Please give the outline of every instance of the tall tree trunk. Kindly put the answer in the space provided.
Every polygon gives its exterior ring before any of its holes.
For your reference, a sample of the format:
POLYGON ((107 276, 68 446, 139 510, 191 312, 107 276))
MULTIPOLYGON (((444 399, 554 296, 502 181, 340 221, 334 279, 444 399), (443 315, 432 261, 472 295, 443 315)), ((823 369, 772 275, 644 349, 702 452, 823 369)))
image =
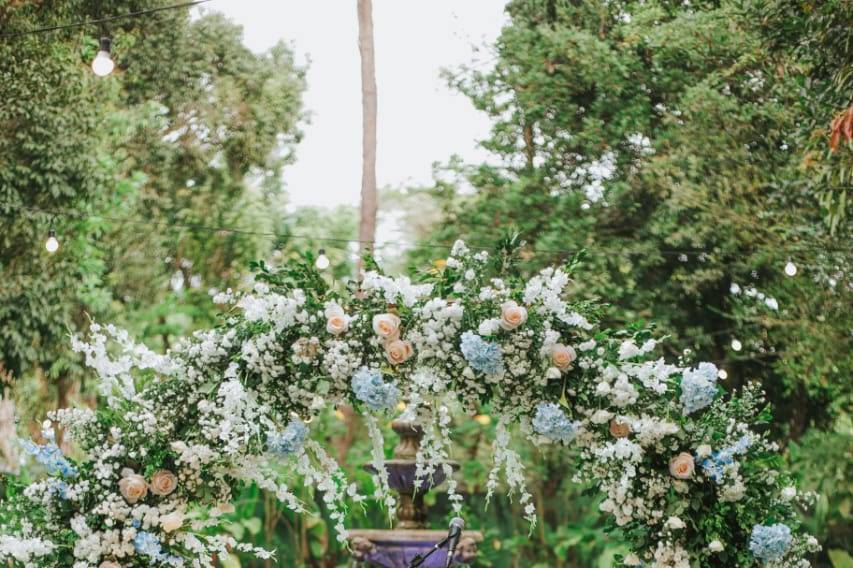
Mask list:
MULTIPOLYGON (((376 220, 378 204, 376 182, 377 112, 377 89, 376 85, 372 11, 372 0, 357 0, 359 32, 359 46, 361 61, 363 130, 363 162, 361 196, 359 236, 362 252, 373 249, 373 242, 375 238, 376 220)), ((362 262, 359 261, 359 274, 362 262)))

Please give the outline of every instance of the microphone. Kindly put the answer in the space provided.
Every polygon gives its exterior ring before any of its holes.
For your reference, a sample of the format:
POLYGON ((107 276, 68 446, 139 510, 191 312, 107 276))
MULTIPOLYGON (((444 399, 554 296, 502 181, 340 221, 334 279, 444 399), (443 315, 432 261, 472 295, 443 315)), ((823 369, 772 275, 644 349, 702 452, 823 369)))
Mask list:
POLYGON ((450 568, 453 562, 456 550, 465 525, 464 520, 458 517, 454 517, 450 522, 449 528, 449 532, 447 540, 447 555, 445 568, 450 568))

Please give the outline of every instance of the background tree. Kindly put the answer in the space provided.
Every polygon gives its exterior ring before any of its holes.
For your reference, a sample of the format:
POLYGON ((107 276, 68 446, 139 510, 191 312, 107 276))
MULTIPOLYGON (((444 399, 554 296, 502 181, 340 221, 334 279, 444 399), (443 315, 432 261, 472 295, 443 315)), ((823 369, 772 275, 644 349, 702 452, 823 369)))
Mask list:
MULTIPOLYGON (((285 226, 280 170, 292 160, 292 145, 298 142, 304 75, 285 46, 277 45, 264 55, 255 55, 242 44, 241 29, 215 14, 191 19, 186 8, 114 21, 106 31, 90 27, 5 38, 0 43, 0 98, 5 101, 0 112, 0 224, 2 228, 0 307, 0 361, 14 376, 46 376, 59 386, 59 404, 65 404, 79 360, 68 354, 68 334, 86 327, 88 316, 121 320, 162 348, 202 322, 209 323, 216 312, 207 297, 208 287, 233 284, 252 259, 266 257, 285 226), (101 32, 111 35, 117 68, 108 78, 94 77, 89 66, 101 32), (62 245, 54 256, 42 247, 51 226, 56 228, 62 245), (199 230, 225 226, 239 231, 199 230)), ((9 33, 159 6, 167 2, 92 2, 69 0, 41 4, 9 2, 0 4, 0 28, 9 33)))
MULTIPOLYGON (((575 292, 612 301, 608 314, 615 324, 650 319, 673 332, 667 343, 674 354, 716 361, 729 378, 722 382, 734 390, 748 380, 761 380, 776 410, 782 432, 796 440, 811 428, 830 428, 835 436, 808 435, 826 440, 821 456, 849 440, 850 360, 837 354, 850 352, 850 227, 844 212, 849 175, 849 146, 830 154, 827 143, 830 120, 849 104, 848 26, 840 24, 849 7, 802 5, 792 12, 787 2, 621 2, 609 3, 554 0, 515 0, 506 7, 511 20, 495 43, 493 60, 486 67, 462 68, 448 74, 448 80, 493 119, 492 135, 481 143, 498 158, 498 164, 451 164, 434 192, 445 218, 423 239, 447 243, 460 236, 480 245, 494 243, 513 224, 527 243, 523 269, 531 271, 588 250, 575 292), (784 269, 790 261, 797 269, 796 276, 787 276, 784 269)), ((831 498, 815 516, 837 517, 820 531, 831 548, 849 545, 849 483, 832 486, 839 499, 831 498)), ((823 471, 833 480, 850 460, 844 453, 823 471)), ((428 249, 416 249, 411 256, 419 263, 439 255, 428 249)), ((815 458, 804 448, 791 455, 805 465, 815 458)))
POLYGON ((377 93, 373 33, 372 0, 357 0, 359 35, 359 48, 361 59, 362 104, 362 117, 363 125, 362 152, 363 156, 362 171, 361 206, 359 232, 359 239, 364 250, 373 250, 372 242, 375 238, 378 203, 377 198, 376 165, 377 130, 377 93))

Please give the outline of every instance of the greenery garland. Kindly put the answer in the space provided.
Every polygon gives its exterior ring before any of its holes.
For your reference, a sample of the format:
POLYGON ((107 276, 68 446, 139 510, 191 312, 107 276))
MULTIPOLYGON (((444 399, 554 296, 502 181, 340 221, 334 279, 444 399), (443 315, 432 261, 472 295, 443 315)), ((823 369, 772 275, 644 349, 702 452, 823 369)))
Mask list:
MULTIPOLYGON (((403 409, 403 418, 421 423, 426 433, 418 461, 419 478, 449 467, 451 409, 458 407, 471 414, 487 403, 498 422, 488 492, 495 492, 502 476, 510 492, 516 492, 532 525, 537 515, 524 482, 524 467, 509 438, 515 428, 536 444, 572 445, 578 449, 576 479, 594 483, 604 495, 600 508, 619 526, 635 552, 622 559, 623 565, 688 568, 692 566, 810 566, 805 557, 819 549, 816 539, 800 532, 795 506, 809 504, 814 496, 799 493, 783 466, 777 446, 756 429, 771 419, 759 388, 748 385, 738 397, 723 399, 714 364, 672 365, 655 355, 659 342, 642 325, 619 330, 596 328, 598 305, 567 299, 565 290, 576 263, 544 270, 526 282, 513 275, 510 248, 495 257, 469 250, 460 240, 448 258, 416 284, 406 277, 388 278, 371 261, 362 280, 335 291, 307 260, 293 261, 274 271, 260 264, 251 294, 220 293, 216 300, 233 308, 218 329, 197 333, 167 355, 154 354, 112 326, 91 325, 89 341, 73 339, 73 346, 98 374, 105 402, 96 409, 65 409, 49 414, 86 457, 78 460, 63 455, 52 438, 53 422, 45 422, 45 444, 24 443, 48 474, 26 487, 11 486, 0 508, 0 559, 20 566, 125 568, 140 566, 211 566, 213 556, 230 548, 270 557, 267 551, 242 544, 217 530, 236 490, 244 483, 256 483, 296 511, 306 511, 277 465, 288 459, 288 470, 319 489, 342 542, 348 538, 343 521, 347 503, 365 500, 321 445, 309 437, 309 420, 329 407, 352 403, 368 413, 375 471, 384 471, 381 433, 375 416, 403 409)), ((381 474, 376 492, 390 512, 396 505, 381 474)), ((462 502, 451 479, 447 490, 457 512, 462 502)))

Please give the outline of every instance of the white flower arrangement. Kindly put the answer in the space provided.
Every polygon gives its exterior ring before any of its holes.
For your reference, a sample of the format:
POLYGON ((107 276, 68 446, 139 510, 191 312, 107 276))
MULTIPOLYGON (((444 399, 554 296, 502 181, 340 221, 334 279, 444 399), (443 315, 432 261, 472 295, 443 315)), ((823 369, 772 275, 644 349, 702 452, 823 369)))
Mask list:
POLYGON ((751 385, 736 399, 724 400, 711 363, 683 369, 654 356, 658 344, 648 331, 596 329, 597 305, 568 300, 569 268, 548 268, 526 281, 488 275, 490 257, 457 242, 445 265, 422 284, 369 271, 348 296, 328 290, 310 264, 293 264, 280 273, 261 272, 251 293, 218 295, 233 310, 220 328, 198 333, 165 356, 152 353, 115 328, 93 324, 87 342, 75 337, 73 345, 99 377, 104 404, 94 411, 63 409, 49 415, 88 458, 72 461, 53 446, 27 446, 49 473, 0 505, 0 561, 27 567, 211 566, 212 556, 231 547, 269 558, 269 554, 215 533, 239 483, 254 482, 298 513, 307 512, 275 464, 287 459, 302 481, 318 488, 342 542, 348 537, 343 514, 347 503, 365 500, 322 446, 308 435, 310 419, 326 409, 352 403, 366 413, 379 498, 392 515, 396 504, 390 493, 378 416, 393 413, 399 400, 405 407, 403 418, 416 422, 425 431, 415 476, 422 481, 441 471, 447 479, 450 502, 457 513, 462 507, 451 465, 451 407, 473 414, 486 402, 498 420, 487 490, 491 496, 503 482, 518 499, 531 526, 538 520, 518 452, 510 446, 514 427, 537 444, 573 445, 579 457, 575 479, 592 483, 604 494, 600 509, 638 539, 623 564, 654 566, 808 566, 807 555, 820 547, 814 539, 800 533, 795 508, 814 498, 797 491, 789 475, 775 469, 777 446, 751 427, 762 419, 763 395, 751 385), (749 506, 724 506, 740 500, 749 506))

